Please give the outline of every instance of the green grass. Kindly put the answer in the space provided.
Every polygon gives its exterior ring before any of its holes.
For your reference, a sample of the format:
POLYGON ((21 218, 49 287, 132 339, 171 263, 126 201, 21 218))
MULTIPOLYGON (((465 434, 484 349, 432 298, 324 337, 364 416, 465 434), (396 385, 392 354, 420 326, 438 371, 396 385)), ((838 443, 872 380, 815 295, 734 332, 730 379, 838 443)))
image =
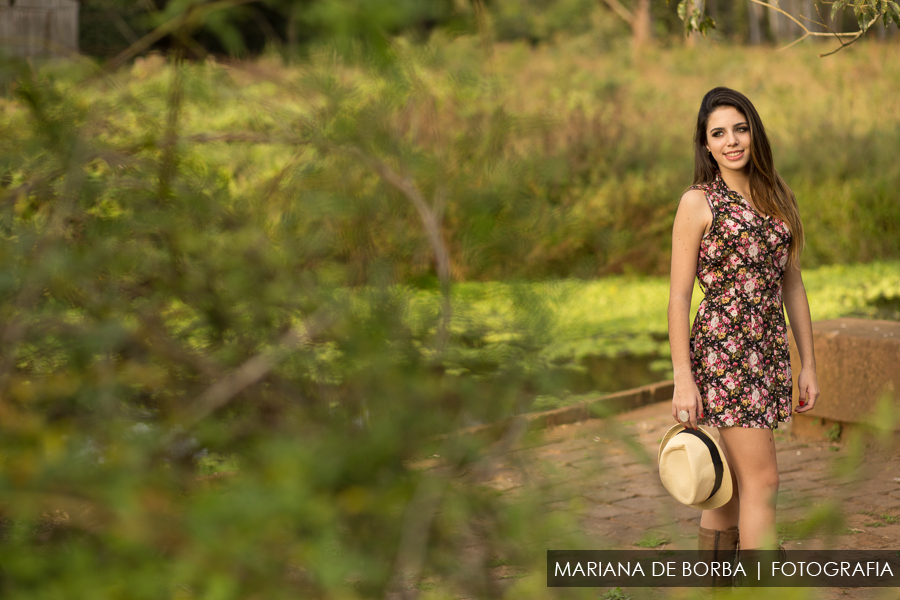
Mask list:
POLYGON ((795 521, 777 523, 777 536, 780 543, 800 539, 804 539, 809 536, 804 532, 804 521, 800 520, 795 521))
POLYGON ((609 590, 601 596, 600 595, 600 600, 632 600, 632 596, 626 593, 619 587, 618 587, 611 590, 609 590))
POLYGON ((633 545, 643 548, 656 548, 668 543, 672 540, 665 536, 653 533, 649 533, 633 545))
MULTIPOLYGON (((668 278, 664 277, 613 276, 589 281, 571 279, 529 283, 477 282, 461 283, 453 287, 454 312, 450 327, 453 335, 469 341, 469 347, 450 368, 466 370, 481 359, 513 352, 524 344, 533 345, 537 352, 534 368, 580 369, 580 362, 588 357, 655 356, 668 360, 670 353, 667 335, 668 278), (526 337, 520 328, 525 318, 538 325, 540 334, 526 337)), ((900 262, 877 262, 863 265, 830 266, 806 269, 804 275, 813 321, 851 316, 870 318, 880 316, 874 299, 886 296, 900 297, 900 262)), ((408 318, 413 325, 426 322, 425 316, 438 311, 439 295, 434 291, 410 290, 408 318)), ((569 393, 556 390, 551 394, 539 395, 534 408, 544 410, 575 403, 601 393, 569 393)), ((692 319, 702 298, 702 293, 696 288, 692 304, 692 319)), ((671 377, 671 367, 657 372, 659 381, 671 377)), ((832 438, 840 434, 832 427, 832 438)))

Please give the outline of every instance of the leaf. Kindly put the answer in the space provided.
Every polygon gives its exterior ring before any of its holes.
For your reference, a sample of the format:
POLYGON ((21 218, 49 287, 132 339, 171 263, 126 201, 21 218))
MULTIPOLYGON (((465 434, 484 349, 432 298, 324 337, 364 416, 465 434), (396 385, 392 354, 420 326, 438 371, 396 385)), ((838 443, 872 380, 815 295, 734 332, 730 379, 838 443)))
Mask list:
POLYGON ((894 20, 897 25, 900 26, 900 6, 896 1, 891 0, 889 3, 890 13, 894 20))
POLYGON ((705 17, 701 25, 701 32, 704 36, 708 30, 711 30, 716 28, 715 20, 711 17, 705 17))
POLYGON ((830 19, 834 20, 836 15, 838 11, 842 9, 843 7, 841 2, 834 2, 832 6, 830 19))

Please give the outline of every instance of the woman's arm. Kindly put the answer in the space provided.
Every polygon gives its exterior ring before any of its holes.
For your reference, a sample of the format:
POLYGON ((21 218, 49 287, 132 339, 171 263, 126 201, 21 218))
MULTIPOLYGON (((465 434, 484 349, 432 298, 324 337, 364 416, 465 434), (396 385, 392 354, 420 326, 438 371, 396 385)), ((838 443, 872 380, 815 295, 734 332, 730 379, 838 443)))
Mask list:
POLYGON ((801 362, 801 370, 798 376, 799 405, 796 412, 805 412, 812 409, 820 393, 817 381, 810 310, 801 272, 798 267, 789 265, 785 273, 782 286, 782 299, 787 312, 793 336, 797 346, 801 362))
POLYGON ((668 312, 668 328, 675 383, 671 415, 677 420, 679 411, 686 410, 690 415, 689 427, 696 428, 698 416, 702 414, 702 401, 691 371, 690 354, 690 306, 698 262, 700 244, 703 236, 712 222, 712 213, 707 203, 704 191, 690 190, 682 196, 676 215, 673 228, 672 255, 668 312))

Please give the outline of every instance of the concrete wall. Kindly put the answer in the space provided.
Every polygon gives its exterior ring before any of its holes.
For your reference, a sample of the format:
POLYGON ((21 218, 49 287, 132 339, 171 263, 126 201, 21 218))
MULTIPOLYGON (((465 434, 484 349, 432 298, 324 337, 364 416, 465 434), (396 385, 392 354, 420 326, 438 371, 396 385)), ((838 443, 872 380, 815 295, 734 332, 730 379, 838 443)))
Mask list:
POLYGON ((73 0, 0 0, 0 48, 16 56, 29 57, 35 56, 48 57, 63 57, 78 52, 78 16, 79 4, 73 0))
MULTIPOLYGON (((849 318, 813 322, 813 334, 818 378, 821 394, 814 409, 808 413, 795 415, 792 430, 797 435, 821 435, 835 424, 870 424, 879 399, 886 396, 892 398, 900 414, 900 322, 849 318)), ((802 368, 795 341, 790 335, 791 357, 794 387, 793 400, 795 409, 798 403, 797 378, 802 368)), ((900 422, 894 428, 900 431, 900 422)))

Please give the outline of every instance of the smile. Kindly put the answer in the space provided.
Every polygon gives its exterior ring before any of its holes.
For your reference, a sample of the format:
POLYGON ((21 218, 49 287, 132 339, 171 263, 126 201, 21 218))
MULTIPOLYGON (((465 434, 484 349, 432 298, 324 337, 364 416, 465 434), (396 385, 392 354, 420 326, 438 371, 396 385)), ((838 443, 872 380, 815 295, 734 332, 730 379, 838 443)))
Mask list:
POLYGON ((741 158, 743 156, 744 150, 739 150, 741 151, 737 151, 726 153, 724 153, 725 158, 729 160, 737 160, 741 158))

